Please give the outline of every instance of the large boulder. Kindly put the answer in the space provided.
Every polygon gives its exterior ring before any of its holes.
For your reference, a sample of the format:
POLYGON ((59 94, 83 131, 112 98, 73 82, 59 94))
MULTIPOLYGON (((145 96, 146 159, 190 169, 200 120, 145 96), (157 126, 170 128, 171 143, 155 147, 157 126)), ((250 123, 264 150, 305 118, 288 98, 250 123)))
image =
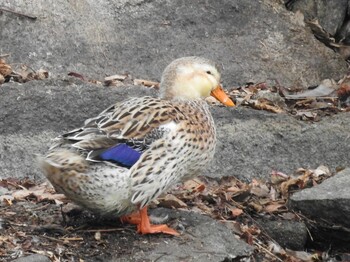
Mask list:
POLYGON ((350 168, 347 168, 328 179, 321 184, 298 192, 291 196, 290 201, 290 206, 294 209, 301 212, 306 216, 320 222, 326 222, 331 225, 336 225, 350 228, 350 223, 349 219, 350 213, 350 193, 349 189, 350 181, 350 168))
MULTIPOLYGON (((286 114, 276 114, 239 107, 235 108, 219 107, 213 107, 212 111, 218 130, 218 143, 215 158, 206 174, 213 177, 234 176, 246 181, 256 177, 267 178, 272 170, 282 171, 288 173, 300 167, 315 168, 321 164, 329 166, 333 170, 338 167, 350 165, 348 154, 350 150, 350 144, 346 143, 350 126, 350 121, 347 113, 327 117, 316 123, 301 122, 286 114)), ((72 81, 60 80, 47 80, 45 81, 32 81, 25 84, 10 83, 4 84, 0 90, 0 101, 0 119, 2 123, 0 127, 0 177, 41 177, 35 158, 35 154, 43 154, 47 151, 52 138, 64 132, 82 125, 86 119, 96 115, 112 104, 132 96, 154 95, 158 93, 153 89, 138 86, 100 87, 77 80, 72 81)))
POLYGON ((0 17, 0 41, 2 54, 10 54, 9 60, 13 63, 25 63, 35 69, 44 68, 48 69, 52 75, 65 74, 71 70, 93 77, 127 71, 140 77, 159 80, 160 75, 165 66, 175 58, 191 55, 199 55, 214 59, 225 67, 224 82, 228 85, 239 84, 251 81, 268 81, 288 86, 296 85, 305 87, 316 84, 326 78, 340 79, 347 70, 346 64, 339 56, 316 40, 310 31, 305 26, 302 18, 287 11, 283 5, 272 0, 257 1, 233 0, 215 1, 195 0, 190 3, 183 1, 160 0, 150 1, 135 0, 129 1, 69 1, 61 0, 35 1, 12 0, 3 2, 3 8, 38 17, 34 19, 9 12, 1 12, 0 17))

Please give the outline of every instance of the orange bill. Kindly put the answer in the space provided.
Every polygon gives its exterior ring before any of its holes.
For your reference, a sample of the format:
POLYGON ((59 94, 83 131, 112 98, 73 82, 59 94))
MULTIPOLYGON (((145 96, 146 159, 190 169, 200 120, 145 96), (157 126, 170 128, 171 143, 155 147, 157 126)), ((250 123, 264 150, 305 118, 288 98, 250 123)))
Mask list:
POLYGON ((235 105, 231 99, 230 99, 224 91, 221 85, 218 85, 212 92, 211 90, 211 95, 223 104, 227 106, 235 106, 235 105))

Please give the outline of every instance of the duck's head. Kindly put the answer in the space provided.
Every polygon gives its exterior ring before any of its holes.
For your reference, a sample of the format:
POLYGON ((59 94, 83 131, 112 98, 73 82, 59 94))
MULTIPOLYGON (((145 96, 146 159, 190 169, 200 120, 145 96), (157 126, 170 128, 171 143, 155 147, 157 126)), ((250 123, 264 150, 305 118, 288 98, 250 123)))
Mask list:
POLYGON ((220 73, 215 63, 210 60, 204 58, 192 56, 193 57, 185 57, 174 60, 173 62, 166 67, 162 75, 161 84, 160 82, 161 97, 169 100, 178 98, 183 99, 188 99, 188 100, 201 98, 203 99, 211 95, 225 105, 230 106, 234 106, 234 104, 230 98, 224 92, 220 84, 220 73))

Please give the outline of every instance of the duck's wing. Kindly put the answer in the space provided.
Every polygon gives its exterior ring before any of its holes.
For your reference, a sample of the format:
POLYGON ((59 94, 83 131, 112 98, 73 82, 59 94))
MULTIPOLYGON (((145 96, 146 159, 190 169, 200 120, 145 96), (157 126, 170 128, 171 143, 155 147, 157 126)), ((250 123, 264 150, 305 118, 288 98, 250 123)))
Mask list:
POLYGON ((67 146, 75 148, 87 155, 87 160, 94 161, 106 161, 113 162, 128 167, 133 166, 138 160, 144 151, 148 149, 151 144, 162 136, 164 130, 163 126, 173 121, 178 114, 177 110, 172 104, 167 101, 151 97, 142 97, 140 98, 133 98, 127 101, 119 103, 108 108, 97 116, 86 120, 83 127, 73 130, 59 137, 55 147, 59 146, 63 147, 67 146))

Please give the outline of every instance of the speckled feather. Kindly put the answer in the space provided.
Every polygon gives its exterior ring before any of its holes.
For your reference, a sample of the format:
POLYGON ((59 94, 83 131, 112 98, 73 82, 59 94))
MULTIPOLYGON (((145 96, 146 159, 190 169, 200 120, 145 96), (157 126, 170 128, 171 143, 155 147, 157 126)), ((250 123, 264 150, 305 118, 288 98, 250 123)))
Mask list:
MULTIPOLYGON (((58 137, 45 158, 41 159, 41 164, 46 176, 57 190, 65 194, 74 201, 86 208, 98 214, 113 216, 120 216, 131 212, 147 205, 176 182, 183 181, 199 174, 213 157, 215 149, 216 139, 215 126, 206 102, 202 98, 185 99, 178 97, 171 98, 165 94, 163 98, 143 97, 130 99, 112 106, 108 108, 96 117, 86 120, 84 126, 58 137), (119 144, 125 144, 142 154, 135 164, 129 168, 99 158, 101 152, 119 144)), ((163 75, 171 74, 171 70, 176 70, 171 68, 166 69, 163 75)))

